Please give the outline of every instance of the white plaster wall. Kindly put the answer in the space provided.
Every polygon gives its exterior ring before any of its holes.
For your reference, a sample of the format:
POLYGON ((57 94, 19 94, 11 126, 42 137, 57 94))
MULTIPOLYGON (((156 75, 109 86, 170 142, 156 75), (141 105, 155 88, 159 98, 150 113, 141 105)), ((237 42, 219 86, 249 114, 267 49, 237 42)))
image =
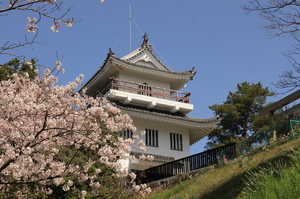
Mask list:
MULTIPOLYGON (((184 128, 178 125, 173 124, 163 123, 155 121, 144 120, 132 117, 134 124, 137 128, 137 130, 136 134, 138 134, 142 131, 143 131, 147 128, 149 129, 158 130, 158 147, 156 147, 146 146, 147 150, 145 153, 174 157, 175 159, 179 159, 190 155, 189 137, 189 133, 187 128, 184 128), (170 139, 170 133, 173 133, 182 134, 183 144, 183 150, 181 151, 175 150, 171 150, 170 139)), ((133 146, 133 151, 138 151, 139 146, 133 146)), ((143 139, 145 142, 145 136, 140 136, 140 139, 143 139)))

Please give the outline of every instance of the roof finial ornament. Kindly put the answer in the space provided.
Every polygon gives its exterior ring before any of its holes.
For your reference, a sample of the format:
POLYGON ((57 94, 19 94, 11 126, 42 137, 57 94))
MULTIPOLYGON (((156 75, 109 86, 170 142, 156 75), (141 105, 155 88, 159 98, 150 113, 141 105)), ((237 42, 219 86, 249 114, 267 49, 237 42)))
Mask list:
POLYGON ((109 48, 109 51, 107 55, 115 55, 111 48, 109 48))
POLYGON ((148 41, 149 39, 147 34, 146 32, 143 36, 143 40, 142 47, 144 46, 148 46, 148 41))

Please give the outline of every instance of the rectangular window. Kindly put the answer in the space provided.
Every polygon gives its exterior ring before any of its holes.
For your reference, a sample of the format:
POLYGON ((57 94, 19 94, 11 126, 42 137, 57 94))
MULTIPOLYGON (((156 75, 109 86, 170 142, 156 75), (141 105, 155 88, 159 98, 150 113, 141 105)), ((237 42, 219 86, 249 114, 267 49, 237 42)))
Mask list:
POLYGON ((146 142, 146 146, 149 146, 158 147, 158 132, 157 130, 147 129, 146 130, 145 140, 146 142))
POLYGON ((170 145, 172 150, 178 150, 182 151, 183 150, 182 141, 182 136, 181 134, 171 133, 170 134, 170 145))
POLYGON ((139 85, 140 93, 142 95, 144 95, 151 96, 151 92, 152 88, 150 86, 146 86, 149 85, 147 83, 143 83, 143 85, 139 85))
POLYGON ((124 133, 121 133, 121 137, 123 137, 125 139, 132 138, 133 132, 131 130, 127 129, 122 132, 124 133))

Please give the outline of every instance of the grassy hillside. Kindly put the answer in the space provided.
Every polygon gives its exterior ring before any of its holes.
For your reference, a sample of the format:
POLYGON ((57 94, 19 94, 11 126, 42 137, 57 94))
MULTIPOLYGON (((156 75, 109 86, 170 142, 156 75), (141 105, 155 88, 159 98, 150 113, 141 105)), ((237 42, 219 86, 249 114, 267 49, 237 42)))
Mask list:
MULTIPOLYGON (((286 155, 290 151, 300 145, 300 139, 297 139, 284 144, 279 146, 274 147, 265 151, 258 153, 250 158, 246 159, 226 165, 222 167, 213 169, 199 175, 195 178, 191 180, 182 183, 176 186, 169 190, 154 191, 147 199, 161 199, 165 198, 180 199, 220 199, 220 198, 224 199, 228 198, 229 199, 242 197, 245 198, 249 198, 241 194, 243 190, 247 190, 245 180, 249 178, 249 172, 256 172, 262 168, 276 166, 278 161, 286 162, 290 157, 286 155)), ((263 197, 266 198, 272 198, 270 197, 263 197)))

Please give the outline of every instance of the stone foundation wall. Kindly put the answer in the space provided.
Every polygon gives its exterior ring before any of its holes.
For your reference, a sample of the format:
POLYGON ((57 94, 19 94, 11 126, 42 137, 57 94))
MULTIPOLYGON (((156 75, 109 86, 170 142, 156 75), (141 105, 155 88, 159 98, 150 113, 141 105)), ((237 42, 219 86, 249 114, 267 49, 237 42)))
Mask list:
POLYGON ((184 181, 189 180, 193 178, 202 173, 206 172, 206 171, 214 169, 214 166, 210 166, 208 167, 203 168, 187 173, 185 173, 179 174, 175 176, 163 179, 156 181, 151 182, 147 184, 153 190, 164 190, 172 187, 184 181))

